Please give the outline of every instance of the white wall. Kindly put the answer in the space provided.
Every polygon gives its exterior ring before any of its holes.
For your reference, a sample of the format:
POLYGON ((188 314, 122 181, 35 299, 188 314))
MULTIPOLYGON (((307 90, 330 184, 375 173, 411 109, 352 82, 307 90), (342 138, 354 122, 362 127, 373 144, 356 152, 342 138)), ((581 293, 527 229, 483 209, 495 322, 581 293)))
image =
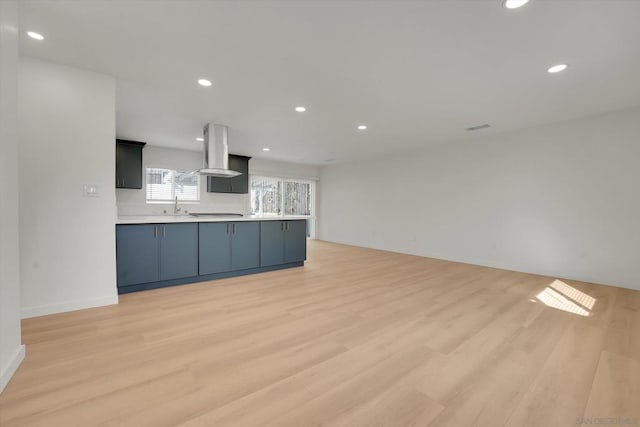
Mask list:
POLYGON ((0 393, 2 391, 24 357, 25 349, 21 342, 20 317, 20 306, 18 210, 18 133, 17 129, 18 33, 18 7, 16 1, 0 1, 0 237, 0 393))
MULTIPOLYGON (((164 148, 148 145, 143 150, 143 168, 154 167, 182 170, 195 170, 202 167, 203 157, 201 152, 164 148)), ((250 214, 250 196, 246 194, 232 194, 210 193, 206 192, 206 179, 202 176, 201 183, 200 204, 180 204, 186 211, 201 212, 225 212, 250 214)), ((146 204, 145 182, 142 189, 116 189, 118 215, 160 214, 173 212, 173 204, 146 204)), ((284 162, 278 162, 256 158, 252 158, 249 162, 250 173, 309 179, 317 178, 320 172, 318 167, 284 162)))
POLYGON ((320 177, 320 167, 306 164, 293 163, 257 158, 253 158, 250 163, 250 173, 258 175, 274 176, 286 178, 293 178, 311 180, 318 180, 320 177))
POLYGON ((324 167, 321 174, 322 188, 320 194, 320 237, 325 240, 559 277, 640 289, 640 189, 640 107, 605 115, 475 139, 471 141, 446 144, 390 156, 324 167))
POLYGON ((29 317, 90 307, 117 303, 115 264, 115 236, 114 227, 116 216, 115 188, 115 80, 108 76, 35 59, 21 58, 19 83, 20 169, 20 239, 22 316, 29 317), (99 197, 84 197, 83 189, 84 184, 97 185, 99 197))

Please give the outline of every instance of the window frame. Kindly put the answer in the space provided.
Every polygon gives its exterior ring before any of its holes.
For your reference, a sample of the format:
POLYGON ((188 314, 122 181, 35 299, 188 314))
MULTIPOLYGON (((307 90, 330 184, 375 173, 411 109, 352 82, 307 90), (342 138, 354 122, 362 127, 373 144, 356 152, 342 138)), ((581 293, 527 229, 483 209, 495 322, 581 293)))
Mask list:
POLYGON ((196 174, 191 171, 187 171, 160 167, 151 167, 147 166, 145 169, 145 198, 146 204, 170 204, 175 202, 175 197, 178 196, 178 202, 182 204, 200 204, 201 200, 201 179, 200 175, 196 174), (168 199, 149 199, 150 191, 150 173, 155 170, 171 172, 171 192, 172 198, 168 199), (178 174, 193 174, 196 178, 196 190, 195 194, 198 199, 181 199, 177 193, 176 195, 176 178, 178 174))
POLYGON ((316 218, 316 213, 317 183, 315 180, 299 178, 295 178, 278 176, 272 176, 261 174, 250 174, 249 179, 250 211, 252 215, 277 217, 292 216, 307 218, 316 218), (281 194, 279 196, 279 205, 278 207, 279 213, 266 213, 258 211, 254 212, 252 200, 253 198, 253 181, 254 177, 260 177, 272 180, 277 181, 279 185, 278 188, 281 194), (287 182, 305 184, 309 184, 311 196, 309 211, 310 211, 310 215, 302 215, 290 214, 285 212, 286 201, 285 190, 287 182))

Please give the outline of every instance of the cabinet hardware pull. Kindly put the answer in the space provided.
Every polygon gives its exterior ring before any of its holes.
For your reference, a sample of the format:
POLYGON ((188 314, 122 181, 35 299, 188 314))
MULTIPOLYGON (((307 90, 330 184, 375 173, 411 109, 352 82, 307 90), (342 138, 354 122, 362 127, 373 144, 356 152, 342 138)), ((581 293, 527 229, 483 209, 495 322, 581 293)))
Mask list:
POLYGON ((226 227, 226 233, 229 234, 229 225, 227 222, 226 227))
POLYGON ((236 224, 232 224, 232 231, 235 235, 236 228, 236 224))
POLYGON ((288 231, 289 227, 289 223, 288 222, 284 223, 286 224, 286 231, 288 231))
POLYGON ((158 236, 158 227, 156 226, 154 226, 154 234, 155 236, 153 237, 157 238, 158 236))
POLYGON ((281 222, 281 231, 284 231, 284 222, 281 222))
POLYGON ((166 235, 166 226, 163 226, 163 239, 166 235))

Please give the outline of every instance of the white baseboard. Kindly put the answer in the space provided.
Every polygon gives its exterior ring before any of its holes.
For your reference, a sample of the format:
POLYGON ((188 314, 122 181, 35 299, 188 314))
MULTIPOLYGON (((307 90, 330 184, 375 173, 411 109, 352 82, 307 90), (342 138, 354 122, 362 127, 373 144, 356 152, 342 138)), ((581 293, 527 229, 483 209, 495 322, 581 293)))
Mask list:
POLYGON ((21 317, 23 319, 71 311, 104 306, 118 304, 118 296, 116 293, 115 295, 92 299, 51 304, 29 307, 23 307, 21 310, 21 317))
POLYGON ((21 363, 24 359, 25 355, 25 345, 20 345, 16 350, 13 355, 8 361, 5 366, 0 366, 0 394, 9 382, 12 377, 21 363))

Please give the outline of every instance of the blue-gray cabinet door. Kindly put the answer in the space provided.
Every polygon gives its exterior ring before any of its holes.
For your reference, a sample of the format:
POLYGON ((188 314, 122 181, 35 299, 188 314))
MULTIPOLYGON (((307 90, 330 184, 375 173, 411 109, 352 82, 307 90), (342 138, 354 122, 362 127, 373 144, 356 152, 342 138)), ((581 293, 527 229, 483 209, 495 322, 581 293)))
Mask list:
POLYGON ((241 270, 245 269, 256 268, 260 266, 260 224, 257 222, 234 222, 231 226, 232 230, 231 249, 231 270, 241 270))
POLYGON ((198 275, 198 223, 190 223, 188 224, 163 224, 158 226, 162 228, 161 235, 159 229, 160 247, 160 280, 167 280, 194 276, 198 275))
POLYGON ((284 263, 303 261, 306 259, 306 220, 291 220, 285 222, 284 239, 284 263))
POLYGON ((144 225, 116 225, 116 232, 117 277, 117 286, 125 286, 156 281, 159 279, 159 254, 158 225, 152 224, 146 224, 144 225))
POLYGON ((209 223, 199 223, 199 274, 203 275, 231 271, 231 249, 230 244, 231 228, 231 224, 227 222, 213 222, 209 223))
POLYGON ((284 255, 284 221, 269 220, 260 222, 260 266, 264 267, 283 263, 284 255))

